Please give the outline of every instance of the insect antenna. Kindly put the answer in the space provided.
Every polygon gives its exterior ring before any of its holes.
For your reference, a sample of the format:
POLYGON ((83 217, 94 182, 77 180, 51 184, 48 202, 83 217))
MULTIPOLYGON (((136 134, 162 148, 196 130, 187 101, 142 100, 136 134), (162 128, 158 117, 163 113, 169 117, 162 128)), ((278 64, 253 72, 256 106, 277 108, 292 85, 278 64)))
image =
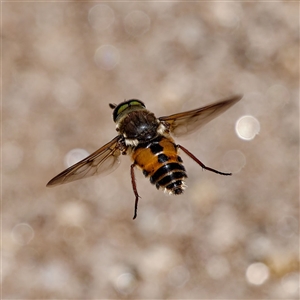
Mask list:
POLYGON ((111 104, 110 102, 109 106, 112 110, 113 109, 118 105, 116 104, 111 104))
POLYGON ((197 163, 204 169, 208 170, 209 171, 214 172, 221 175, 225 175, 228 176, 233 174, 231 173, 227 173, 221 172, 219 171, 206 166, 190 152, 187 149, 180 145, 177 145, 177 147, 178 147, 182 150, 197 163))

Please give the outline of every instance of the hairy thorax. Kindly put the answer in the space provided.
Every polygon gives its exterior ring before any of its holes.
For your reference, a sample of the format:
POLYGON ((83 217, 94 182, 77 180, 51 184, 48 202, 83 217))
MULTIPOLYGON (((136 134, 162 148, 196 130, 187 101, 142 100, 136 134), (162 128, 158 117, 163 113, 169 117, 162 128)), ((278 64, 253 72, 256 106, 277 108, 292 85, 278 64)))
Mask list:
POLYGON ((156 118, 154 114, 146 110, 141 111, 133 111, 127 114, 118 124, 117 129, 126 139, 131 140, 135 140, 140 143, 149 141, 157 136, 158 128, 160 124, 159 120, 156 118))

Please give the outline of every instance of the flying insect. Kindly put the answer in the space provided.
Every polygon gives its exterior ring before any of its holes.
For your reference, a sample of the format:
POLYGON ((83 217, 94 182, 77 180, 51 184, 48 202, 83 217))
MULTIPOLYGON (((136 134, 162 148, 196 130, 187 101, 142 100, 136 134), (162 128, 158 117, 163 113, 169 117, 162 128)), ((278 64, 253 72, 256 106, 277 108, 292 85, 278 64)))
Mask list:
POLYGON ((222 175, 232 175, 231 173, 227 173, 216 170, 205 165, 195 156, 180 144, 176 144, 171 135, 176 137, 193 132, 203 126, 238 102, 243 97, 240 95, 235 95, 231 97, 197 109, 161 117, 157 118, 153 113, 146 109, 145 105, 142 101, 135 99, 128 100, 118 104, 109 104, 110 108, 113 109, 113 119, 116 124, 116 130, 118 135, 109 142, 87 157, 62 172, 49 181, 47 185, 49 187, 71 182, 77 180, 102 173, 106 171, 113 170, 118 166, 120 155, 130 155, 132 162, 130 169, 132 187, 135 197, 134 214, 133 219, 137 218, 138 201, 140 197, 137 190, 134 170, 137 166, 157 189, 161 189, 170 194, 177 195, 182 194, 186 187, 185 182, 187 175, 183 162, 178 153, 180 149, 204 169, 222 175))

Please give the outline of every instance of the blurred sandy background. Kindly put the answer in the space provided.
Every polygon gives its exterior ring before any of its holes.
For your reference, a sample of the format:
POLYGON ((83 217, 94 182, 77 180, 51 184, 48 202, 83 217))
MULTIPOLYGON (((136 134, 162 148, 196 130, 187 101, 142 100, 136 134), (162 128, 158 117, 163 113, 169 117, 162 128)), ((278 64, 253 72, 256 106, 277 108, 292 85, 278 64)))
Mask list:
POLYGON ((2 81, 3 85, 2 110, 3 135, 2 140, 2 299, 116 299, 120 298, 231 299, 296 299, 299 295, 298 168, 299 3, 258 3, 158 3, 115 2, 99 3, 9 3, 2 3, 2 81), (66 162, 92 152, 117 135, 108 104, 134 98, 141 99, 158 117, 202 106, 236 93, 244 94, 243 100, 198 132, 178 140, 208 166, 223 171, 233 171, 231 178, 204 171, 189 158, 182 154, 188 174, 186 194, 173 198, 154 188, 140 171, 136 172, 140 200, 138 219, 132 221, 134 200, 129 173, 130 159, 123 156, 120 168, 106 176, 91 178, 51 189, 45 187, 46 183, 66 167, 66 162))

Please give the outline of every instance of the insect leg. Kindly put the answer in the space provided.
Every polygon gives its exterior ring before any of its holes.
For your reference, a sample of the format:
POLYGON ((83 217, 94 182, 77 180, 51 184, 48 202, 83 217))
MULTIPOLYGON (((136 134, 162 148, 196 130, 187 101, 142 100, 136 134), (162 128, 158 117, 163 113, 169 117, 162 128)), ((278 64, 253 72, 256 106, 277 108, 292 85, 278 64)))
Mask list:
POLYGON ((202 168, 207 170, 210 171, 214 172, 221 175, 232 175, 232 173, 227 173, 221 172, 219 171, 206 166, 190 152, 187 149, 180 145, 177 145, 177 147, 179 147, 181 149, 190 157, 202 167, 202 168))
POLYGON ((138 194, 137 189, 135 177, 134 170, 135 165, 134 162, 131 166, 131 179, 133 191, 135 195, 135 201, 134 214, 133 218, 134 220, 137 216, 138 200, 141 197, 138 194))

